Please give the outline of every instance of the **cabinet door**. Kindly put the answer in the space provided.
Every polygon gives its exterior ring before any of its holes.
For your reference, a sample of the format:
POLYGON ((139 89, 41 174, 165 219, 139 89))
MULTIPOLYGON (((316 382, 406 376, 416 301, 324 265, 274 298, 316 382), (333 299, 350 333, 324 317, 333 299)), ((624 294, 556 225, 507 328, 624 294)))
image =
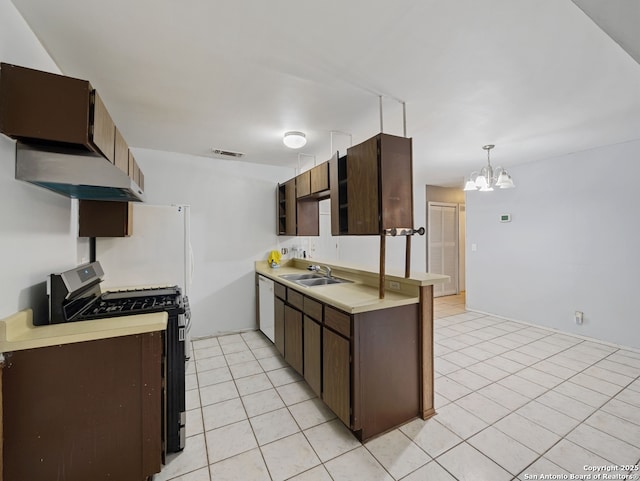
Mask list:
POLYGON ((304 316, 304 378, 315 393, 320 397, 321 394, 321 325, 317 323, 307 316, 304 316))
POLYGON ((275 341, 274 343, 278 351, 284 356, 285 352, 285 306, 284 301, 276 297, 274 305, 275 312, 274 321, 274 335, 275 341))
POLYGON ((347 175, 348 231, 348 235, 375 235, 380 234, 379 209, 378 160, 378 135, 362 143, 347 149, 347 159, 346 163, 347 175))
POLYGON ((306 196, 311 193, 311 182, 310 171, 306 171, 296 176, 296 197, 298 198, 306 196))
POLYGON ((310 174, 311 193, 314 194, 330 190, 329 189, 329 163, 328 161, 316 166, 311 169, 310 174))
POLYGON ((295 179, 291 179, 285 183, 285 208, 286 222, 284 235, 296 235, 296 198, 295 179))
POLYGON ((93 150, 89 142, 90 83, 86 81, 4 63, 0 67, 0 131, 10 137, 17 139, 33 139, 58 142, 83 146, 88 149, 93 150))
POLYGON ((284 317, 285 321, 285 359, 299 374, 303 375, 303 355, 302 351, 303 347, 303 321, 301 312, 285 304, 285 313, 284 317))
POLYGON ((91 139, 94 145, 101 151, 103 155, 113 163, 115 159, 115 125, 104 104, 97 91, 94 91, 94 108, 91 133, 92 131, 91 139))
POLYGON ((129 173, 128 167, 129 153, 128 145, 118 129, 116 127, 115 132, 115 159, 114 163, 118 168, 127 174, 129 173))
POLYGON ((79 237, 127 237, 132 235, 133 208, 132 203, 127 202, 81 200, 79 202, 79 237))
POLYGON ((350 409, 351 403, 350 386, 351 382, 350 367, 350 341, 333 332, 325 328, 323 330, 323 344, 322 348, 323 356, 322 374, 323 384, 323 400, 343 422, 348 427, 350 427, 350 409))
POLYGON ((381 230, 403 227, 413 228, 412 155, 412 139, 385 134, 380 134, 379 152, 380 158, 380 180, 381 230))

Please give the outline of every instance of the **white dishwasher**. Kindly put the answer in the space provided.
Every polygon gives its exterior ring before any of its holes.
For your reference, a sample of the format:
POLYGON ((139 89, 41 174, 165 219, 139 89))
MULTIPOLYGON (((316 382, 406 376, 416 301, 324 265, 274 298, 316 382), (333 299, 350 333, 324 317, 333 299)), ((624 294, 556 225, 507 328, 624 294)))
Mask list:
POLYGON ((274 341, 274 281, 259 274, 258 278, 259 296, 259 328, 273 343, 274 341))

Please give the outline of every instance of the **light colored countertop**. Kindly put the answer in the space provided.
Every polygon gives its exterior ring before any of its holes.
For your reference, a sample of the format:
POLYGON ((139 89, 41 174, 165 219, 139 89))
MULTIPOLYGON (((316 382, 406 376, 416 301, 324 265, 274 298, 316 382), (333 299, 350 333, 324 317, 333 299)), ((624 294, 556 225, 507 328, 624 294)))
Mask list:
POLYGON ((418 303, 420 287, 444 282, 450 277, 443 275, 423 273, 411 274, 410 278, 386 274, 385 279, 385 299, 379 299, 379 273, 335 262, 328 263, 313 259, 293 259, 283 262, 279 268, 271 268, 266 261, 256 261, 255 266, 256 272, 274 280, 305 295, 352 314, 418 303), (327 265, 332 269, 332 276, 353 281, 354 282, 310 287, 305 287, 280 277, 286 274, 308 273, 307 266, 312 264, 327 265))
POLYGON ((43 347, 109 338, 166 330, 168 314, 164 312, 126 316, 39 326, 33 326, 32 309, 26 309, 0 321, 0 353, 43 347))

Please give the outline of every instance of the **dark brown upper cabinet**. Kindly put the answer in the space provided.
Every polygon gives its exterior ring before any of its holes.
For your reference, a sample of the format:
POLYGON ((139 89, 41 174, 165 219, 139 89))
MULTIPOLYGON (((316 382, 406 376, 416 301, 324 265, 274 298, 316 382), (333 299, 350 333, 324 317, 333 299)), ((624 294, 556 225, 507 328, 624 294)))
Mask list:
POLYGON ((0 67, 0 130, 10 137, 28 142, 51 143, 78 146, 101 153, 114 163, 115 126, 100 97, 87 81, 18 66, 2 63, 0 67))
POLYGON ((387 229, 413 226, 412 159, 412 139, 381 133, 347 150, 347 155, 341 158, 335 157, 330 160, 331 211, 332 235, 380 235, 387 229))
POLYGON ((310 177, 311 172, 309 170, 300 174, 295 178, 296 190, 296 197, 298 198, 305 197, 311 194, 311 175, 310 177))
POLYGON ((88 81, 9 64, 0 63, 0 132, 12 138, 28 143, 71 146, 99 153, 124 172, 143 190, 144 177, 130 151, 125 139, 115 125, 101 97, 88 81))
POLYGON ((319 202, 315 199, 298 199, 296 192, 297 179, 293 178, 283 184, 278 184, 277 197, 277 207, 278 217, 277 221, 278 229, 278 235, 301 236, 319 236, 319 202))
MULTIPOLYGON (((310 171, 310 186, 311 194, 320 197, 320 198, 329 196, 329 161, 320 164, 314 167, 310 171)), ((335 157, 337 157, 336 153, 335 157)))
POLYGON ((133 231, 133 207, 131 202, 96 201, 90 200, 79 200, 79 229, 78 233, 79 237, 127 237, 132 235, 133 231))

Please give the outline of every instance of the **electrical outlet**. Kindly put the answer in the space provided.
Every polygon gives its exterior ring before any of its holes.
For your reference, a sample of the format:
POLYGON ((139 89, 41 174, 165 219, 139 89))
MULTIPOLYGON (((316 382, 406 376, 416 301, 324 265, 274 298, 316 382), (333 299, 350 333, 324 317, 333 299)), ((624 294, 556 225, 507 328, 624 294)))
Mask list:
POLYGON ((575 311, 574 316, 575 323, 579 325, 583 324, 583 312, 581 311, 575 311))
POLYGON ((281 254, 286 255, 288 253, 288 249, 283 247, 282 249, 281 247, 281 254))
POLYGON ((400 283, 396 281, 390 281, 389 284, 389 288, 392 289, 396 290, 400 290, 400 283))

